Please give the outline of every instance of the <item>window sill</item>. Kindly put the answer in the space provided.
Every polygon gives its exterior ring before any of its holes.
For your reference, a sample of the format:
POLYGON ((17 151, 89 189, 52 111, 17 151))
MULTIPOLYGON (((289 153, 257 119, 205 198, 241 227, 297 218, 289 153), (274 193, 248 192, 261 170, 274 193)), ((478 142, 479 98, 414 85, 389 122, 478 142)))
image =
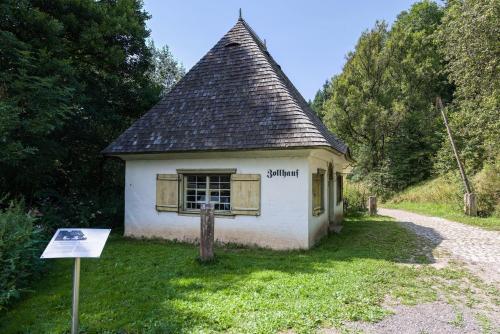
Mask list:
POLYGON ((324 212, 325 214, 325 210, 323 209, 314 209, 312 215, 315 216, 321 216, 324 212))
MULTIPOLYGON (((178 214, 180 216, 188 216, 192 217, 195 216, 199 217, 200 215, 200 211, 179 211, 178 214)), ((229 212, 228 213, 220 212, 215 212, 214 215, 215 217, 222 218, 235 218, 235 215, 229 212)))

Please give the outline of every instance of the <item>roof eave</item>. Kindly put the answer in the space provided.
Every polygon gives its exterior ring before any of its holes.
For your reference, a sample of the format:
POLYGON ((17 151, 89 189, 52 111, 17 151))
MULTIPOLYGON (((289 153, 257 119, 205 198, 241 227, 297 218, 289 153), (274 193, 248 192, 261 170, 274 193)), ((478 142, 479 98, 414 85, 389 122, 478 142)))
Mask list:
POLYGON ((104 150, 99 153, 105 157, 118 157, 130 155, 146 155, 157 154, 180 153, 191 153, 214 152, 226 152, 249 151, 257 151, 288 150, 311 149, 320 149, 318 148, 326 149, 331 152, 339 156, 344 156, 348 161, 355 162, 351 157, 350 159, 348 152, 344 153, 333 147, 328 145, 308 145, 304 146, 276 147, 260 147, 252 148, 230 149, 217 149, 209 150, 205 149, 183 150, 157 151, 138 151, 116 152, 107 152, 104 150))

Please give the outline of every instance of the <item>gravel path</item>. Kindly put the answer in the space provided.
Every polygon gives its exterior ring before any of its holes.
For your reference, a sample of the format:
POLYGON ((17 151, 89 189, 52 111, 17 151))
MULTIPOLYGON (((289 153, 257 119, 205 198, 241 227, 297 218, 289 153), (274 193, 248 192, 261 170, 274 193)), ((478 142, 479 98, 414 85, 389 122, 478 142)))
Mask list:
POLYGON ((319 331, 320 334, 360 333, 369 334, 451 334, 478 333, 488 332, 482 329, 480 325, 475 319, 474 314, 470 309, 464 308, 457 309, 443 302, 436 302, 432 303, 426 303, 414 306, 407 306, 399 305, 390 309, 396 314, 387 317, 378 323, 358 322, 344 323, 345 328, 344 331, 335 329, 324 329, 319 331))
MULTIPOLYGON (((429 334, 500 333, 500 322, 498 300, 494 301, 491 297, 471 284, 468 288, 472 291, 474 302, 461 295, 456 295, 450 300, 443 296, 436 301, 411 306, 407 305, 402 305, 395 301, 384 302, 384 307, 394 313, 375 323, 358 321, 354 322, 343 322, 342 328, 324 328, 318 332, 324 334, 358 333, 373 334, 429 334)), ((456 260, 470 269, 472 273, 495 285, 500 284, 500 232, 494 231, 489 231, 436 217, 429 217, 401 210, 379 208, 378 214, 396 219, 399 224, 431 242, 422 246, 422 254, 415 254, 428 256, 436 267, 446 267, 449 260, 456 260)))
POLYGON ((487 282, 497 284, 500 282, 500 232, 496 231, 489 231, 436 217, 425 216, 401 210, 380 208, 377 212, 381 215, 388 216, 395 219, 403 226, 423 237, 428 239, 436 245, 436 253, 443 253, 439 250, 443 250, 452 258, 462 262, 475 274, 482 278, 487 282))

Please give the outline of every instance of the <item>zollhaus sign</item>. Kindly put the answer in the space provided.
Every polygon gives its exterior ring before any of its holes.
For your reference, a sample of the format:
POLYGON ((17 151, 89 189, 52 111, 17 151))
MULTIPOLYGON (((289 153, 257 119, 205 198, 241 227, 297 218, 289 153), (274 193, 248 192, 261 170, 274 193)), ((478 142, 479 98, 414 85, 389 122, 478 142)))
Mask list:
POLYGON ((291 171, 283 169, 277 169, 275 170, 269 169, 267 173, 267 178, 280 177, 285 177, 283 178, 290 177, 297 177, 298 179, 299 173, 299 169, 298 169, 291 171))

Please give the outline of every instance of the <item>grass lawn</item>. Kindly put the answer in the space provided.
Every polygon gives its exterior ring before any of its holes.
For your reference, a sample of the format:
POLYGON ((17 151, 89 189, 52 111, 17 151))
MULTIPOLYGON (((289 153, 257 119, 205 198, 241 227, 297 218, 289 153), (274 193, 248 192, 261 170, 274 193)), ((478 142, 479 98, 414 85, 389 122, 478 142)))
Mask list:
POLYGON ((407 202, 393 203, 389 202, 382 205, 383 207, 406 210, 421 214, 440 217, 450 220, 491 230, 500 230, 500 217, 471 217, 464 214, 457 209, 457 207, 449 204, 422 202, 417 203, 413 202, 407 202))
MULTIPOLYGON (((446 287, 455 282, 457 290, 465 274, 462 270, 447 268, 438 270, 430 266, 403 265, 409 261, 426 262, 425 256, 415 256, 420 241, 390 220, 381 217, 369 218, 361 216, 348 219, 341 234, 327 237, 311 251, 276 251, 231 247, 216 248, 217 262, 203 266, 196 261, 197 249, 194 245, 160 241, 129 240, 113 235, 105 248, 101 259, 82 259, 80 302, 80 322, 82 333, 101 333, 202 333, 218 332, 241 333, 273 333, 290 329, 298 333, 309 333, 323 326, 339 326, 341 321, 350 320, 377 321, 389 313, 380 305, 387 296, 408 303, 435 300, 441 280, 446 287)), ((52 265, 45 277, 34 285, 33 291, 0 316, 0 333, 63 333, 69 331, 71 316, 72 260, 51 260, 52 265)))

